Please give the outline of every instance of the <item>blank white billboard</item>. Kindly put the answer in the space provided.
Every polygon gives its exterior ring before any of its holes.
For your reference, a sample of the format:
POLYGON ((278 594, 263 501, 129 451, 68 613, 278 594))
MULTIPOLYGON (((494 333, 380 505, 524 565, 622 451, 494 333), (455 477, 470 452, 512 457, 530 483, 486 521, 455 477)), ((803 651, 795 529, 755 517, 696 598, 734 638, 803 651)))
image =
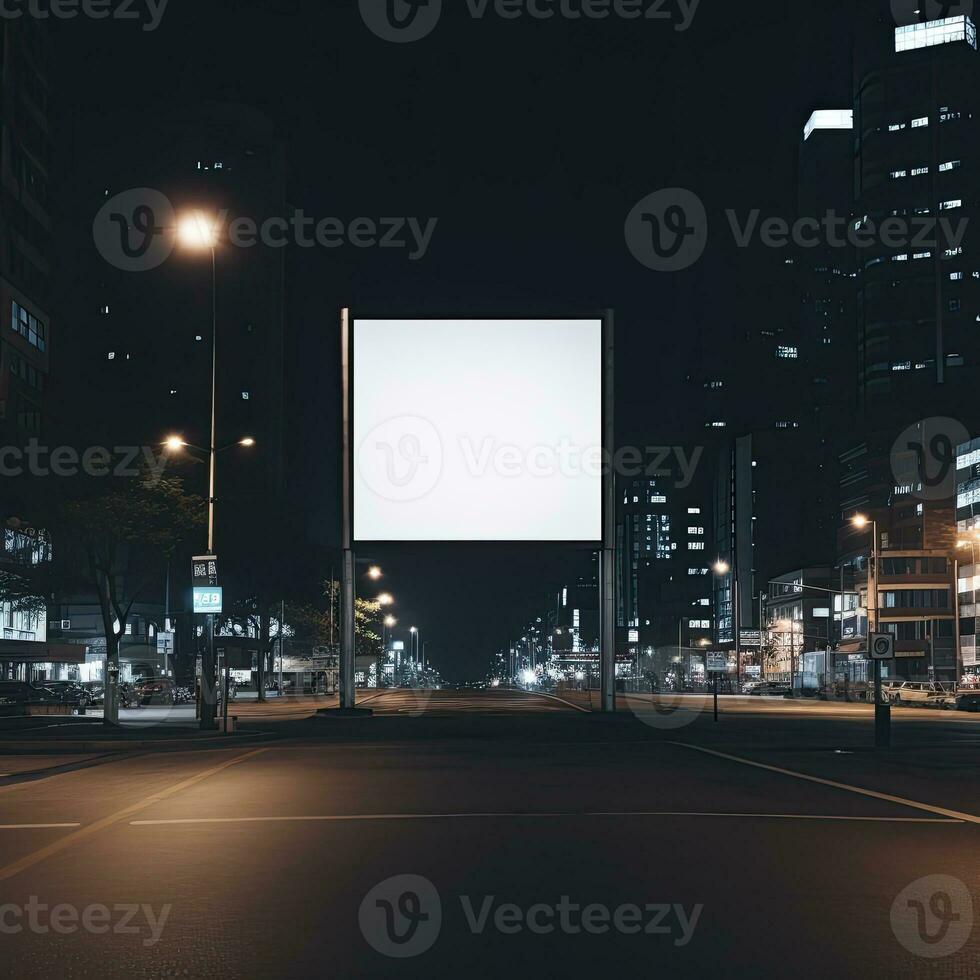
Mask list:
POLYGON ((353 491, 354 540, 359 541, 537 541, 599 542, 602 535, 602 319, 386 319, 353 317, 352 321, 353 491))

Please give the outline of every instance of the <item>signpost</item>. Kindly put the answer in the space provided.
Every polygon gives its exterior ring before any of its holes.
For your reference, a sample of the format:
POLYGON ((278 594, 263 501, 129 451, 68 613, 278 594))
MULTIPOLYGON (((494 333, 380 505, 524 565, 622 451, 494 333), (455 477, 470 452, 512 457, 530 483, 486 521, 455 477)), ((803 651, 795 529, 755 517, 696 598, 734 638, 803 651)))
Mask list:
POLYGON ((175 650, 175 633, 170 631, 158 631, 156 637, 157 656, 162 658, 165 673, 168 673, 171 667, 171 659, 175 650))
POLYGON ((895 639, 891 633, 869 632, 868 649, 869 658, 874 662, 874 687, 876 746, 887 748, 890 744, 890 704, 883 703, 882 694, 882 661, 895 660, 895 639))
MULTIPOLYGON (((193 613, 207 615, 208 633, 207 657, 202 657, 200 713, 203 727, 213 727, 216 704, 215 677, 215 653, 214 649, 215 615, 222 612, 223 595, 218 583, 217 555, 207 554, 192 557, 193 613)), ((226 667, 225 713, 227 716, 227 669, 226 667)))
POLYGON ((719 717, 718 706, 718 675, 723 673, 727 674, 729 670, 728 654, 722 652, 713 651, 706 654, 706 669, 708 673, 712 675, 713 689, 713 711, 714 721, 717 722, 719 717))

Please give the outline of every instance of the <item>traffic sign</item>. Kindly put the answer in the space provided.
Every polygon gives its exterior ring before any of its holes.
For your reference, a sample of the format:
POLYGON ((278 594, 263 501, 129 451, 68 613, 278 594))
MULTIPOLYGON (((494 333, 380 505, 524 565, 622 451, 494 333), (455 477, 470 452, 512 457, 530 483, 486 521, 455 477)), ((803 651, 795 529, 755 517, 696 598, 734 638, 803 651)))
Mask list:
POLYGON ((174 654, 174 647, 175 633, 166 631, 159 631, 156 636, 157 650, 158 655, 174 654))
POLYGON ((871 633, 869 637, 869 643, 868 647, 871 660, 890 660, 895 658, 895 646, 893 633, 871 633))

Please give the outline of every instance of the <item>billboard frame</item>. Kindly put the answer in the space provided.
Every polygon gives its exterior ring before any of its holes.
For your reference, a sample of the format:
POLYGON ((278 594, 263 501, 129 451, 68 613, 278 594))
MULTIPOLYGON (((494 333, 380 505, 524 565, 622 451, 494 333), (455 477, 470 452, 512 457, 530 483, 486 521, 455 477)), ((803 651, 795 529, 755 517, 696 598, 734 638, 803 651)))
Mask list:
POLYGON ((607 346, 612 334, 612 311, 538 314, 504 313, 403 314, 371 310, 366 312, 348 309, 348 353, 344 392, 347 423, 345 427, 350 462, 344 475, 344 490, 349 496, 349 531, 343 538, 353 549, 378 547, 386 550, 420 546, 430 548, 465 546, 491 549, 527 546, 601 550, 608 507, 604 485, 612 476, 607 462, 614 450, 611 425, 607 426, 607 416, 611 418, 612 405, 607 403, 607 389, 612 383, 606 376, 605 366, 607 346), (433 539, 393 540, 355 538, 354 466, 358 447, 354 441, 355 421, 354 412, 354 378, 356 357, 355 324, 357 320, 447 321, 454 320, 549 321, 562 320, 599 322, 602 359, 600 366, 600 428, 602 435, 603 471, 600 492, 600 537, 595 539, 433 539))
POLYGON ((396 549, 411 547, 448 548, 463 545, 484 549, 526 547, 587 550, 600 552, 600 619, 601 707, 604 712, 615 711, 615 475, 611 462, 614 451, 614 315, 612 310, 534 313, 484 311, 465 313, 406 314, 394 311, 343 307, 341 311, 341 450, 342 454, 341 579, 341 629, 340 710, 350 712, 364 710, 355 708, 354 551, 357 546, 396 549), (563 540, 517 540, 357 541, 354 537, 353 507, 354 495, 354 420, 353 416, 354 324, 356 319, 423 320, 510 320, 533 321, 558 320, 599 321, 601 354, 600 373, 600 422, 603 462, 600 490, 600 539, 583 541, 563 540))

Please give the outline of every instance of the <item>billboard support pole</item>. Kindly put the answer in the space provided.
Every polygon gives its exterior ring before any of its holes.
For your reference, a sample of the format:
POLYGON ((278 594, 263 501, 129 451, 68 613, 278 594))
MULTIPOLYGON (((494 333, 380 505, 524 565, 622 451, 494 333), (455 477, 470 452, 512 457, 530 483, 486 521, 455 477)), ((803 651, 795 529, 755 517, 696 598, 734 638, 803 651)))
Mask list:
POLYGON ((603 443, 605 457, 603 471, 603 522, 600 570, 600 671, 601 711, 615 712, 615 525, 616 515, 615 474, 612 464, 615 449, 614 440, 614 323, 612 311, 607 311, 604 319, 603 346, 603 443))
POLYGON ((350 335, 349 310, 345 307, 341 312, 341 343, 342 451, 342 552, 340 684, 340 709, 351 710, 355 705, 354 673, 355 657, 354 564, 352 545, 351 511, 350 402, 350 335))

